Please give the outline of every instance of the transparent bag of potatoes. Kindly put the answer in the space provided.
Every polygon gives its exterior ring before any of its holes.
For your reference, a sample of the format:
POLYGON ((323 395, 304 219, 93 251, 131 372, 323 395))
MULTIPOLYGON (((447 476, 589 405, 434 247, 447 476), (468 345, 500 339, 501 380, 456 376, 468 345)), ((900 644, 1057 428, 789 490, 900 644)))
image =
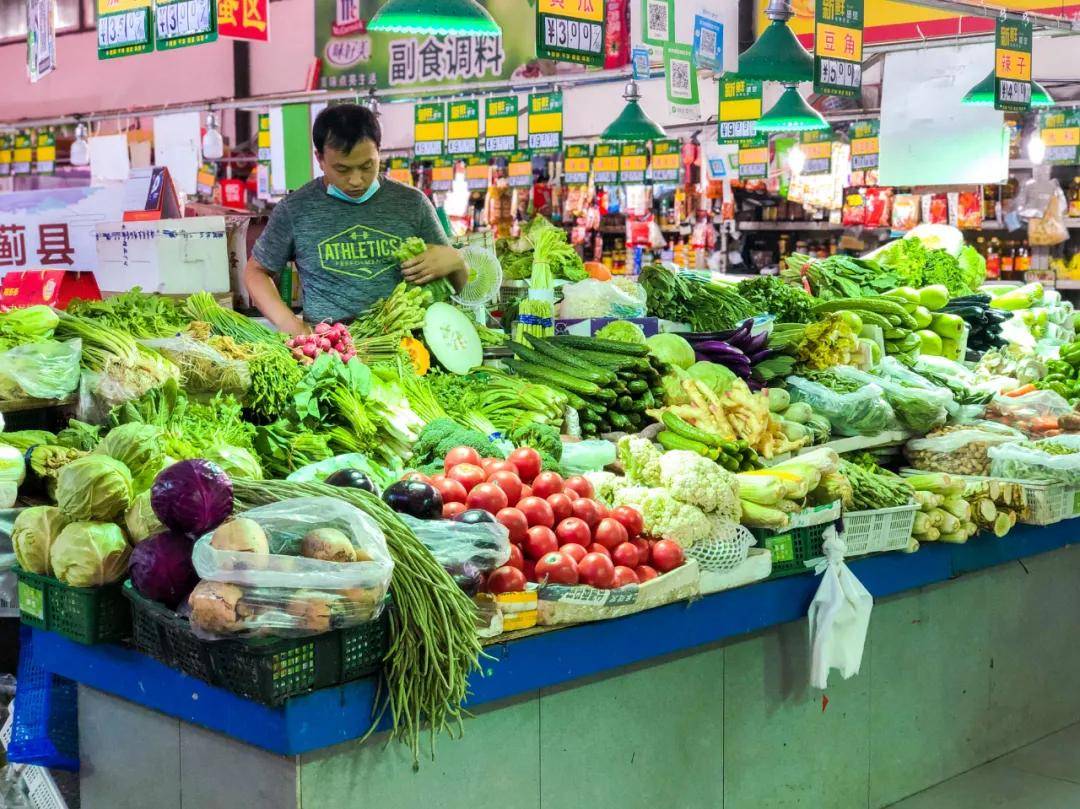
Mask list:
POLYGON ((201 580, 188 599, 189 617, 193 629, 199 636, 211 638, 242 635, 295 637, 357 626, 377 618, 382 612, 393 568, 383 532, 370 516, 353 506, 330 496, 288 499, 235 516, 195 542, 192 560, 201 580))

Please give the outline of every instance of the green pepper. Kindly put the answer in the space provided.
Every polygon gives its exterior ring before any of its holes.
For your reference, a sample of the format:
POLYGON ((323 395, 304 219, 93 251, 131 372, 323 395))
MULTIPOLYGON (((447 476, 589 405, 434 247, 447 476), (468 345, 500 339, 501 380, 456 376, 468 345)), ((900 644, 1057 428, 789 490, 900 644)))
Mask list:
POLYGON ((1080 344, 1076 343, 1072 343, 1062 347, 1059 351, 1059 358, 1075 368, 1080 366, 1080 344))
POLYGON ((1049 390, 1056 393, 1066 399, 1070 394, 1070 390, 1068 386, 1061 382, 1050 382, 1044 384, 1042 388, 1044 390, 1049 390))
POLYGON ((1048 374, 1060 374, 1071 379, 1075 374, 1075 369, 1066 361, 1060 359, 1058 360, 1052 360, 1047 363, 1047 368, 1048 374))
POLYGON ((1066 383, 1073 381, 1073 377, 1058 373, 1049 373, 1040 381, 1047 383, 1055 382, 1066 383))

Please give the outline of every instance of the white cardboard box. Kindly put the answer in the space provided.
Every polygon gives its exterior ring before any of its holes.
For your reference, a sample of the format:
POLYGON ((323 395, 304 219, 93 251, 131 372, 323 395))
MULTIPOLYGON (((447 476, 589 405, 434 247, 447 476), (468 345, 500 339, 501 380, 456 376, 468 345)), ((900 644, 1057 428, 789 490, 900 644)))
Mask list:
POLYGON ((230 288, 229 266, 225 220, 221 215, 180 219, 103 223, 96 226, 97 267, 95 276, 102 292, 122 292, 139 285, 143 291, 179 295, 204 290, 213 294, 227 293, 230 288))

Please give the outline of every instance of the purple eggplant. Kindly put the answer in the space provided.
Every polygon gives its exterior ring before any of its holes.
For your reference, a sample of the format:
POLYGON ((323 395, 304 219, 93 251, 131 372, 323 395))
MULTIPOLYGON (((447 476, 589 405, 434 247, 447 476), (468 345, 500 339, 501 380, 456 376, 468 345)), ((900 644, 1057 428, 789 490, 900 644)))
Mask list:
POLYGON ((770 358, 776 353, 774 350, 768 348, 764 348, 759 351, 750 355, 749 358, 752 365, 755 365, 770 358))

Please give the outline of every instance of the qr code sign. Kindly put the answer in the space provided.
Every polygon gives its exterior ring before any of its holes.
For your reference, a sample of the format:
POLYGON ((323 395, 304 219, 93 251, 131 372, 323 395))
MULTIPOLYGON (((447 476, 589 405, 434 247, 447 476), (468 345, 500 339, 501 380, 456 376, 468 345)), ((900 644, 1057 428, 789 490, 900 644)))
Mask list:
POLYGON ((671 96, 678 98, 683 98, 688 99, 692 97, 690 86, 690 64, 688 61, 672 59, 669 64, 670 86, 671 96))
POLYGON ((717 43, 715 30, 706 27, 701 29, 700 38, 700 50, 702 54, 710 58, 715 58, 716 54, 716 45, 717 43))
POLYGON ((667 0, 647 0, 647 24, 648 38, 655 40, 669 41, 669 21, 667 0))

